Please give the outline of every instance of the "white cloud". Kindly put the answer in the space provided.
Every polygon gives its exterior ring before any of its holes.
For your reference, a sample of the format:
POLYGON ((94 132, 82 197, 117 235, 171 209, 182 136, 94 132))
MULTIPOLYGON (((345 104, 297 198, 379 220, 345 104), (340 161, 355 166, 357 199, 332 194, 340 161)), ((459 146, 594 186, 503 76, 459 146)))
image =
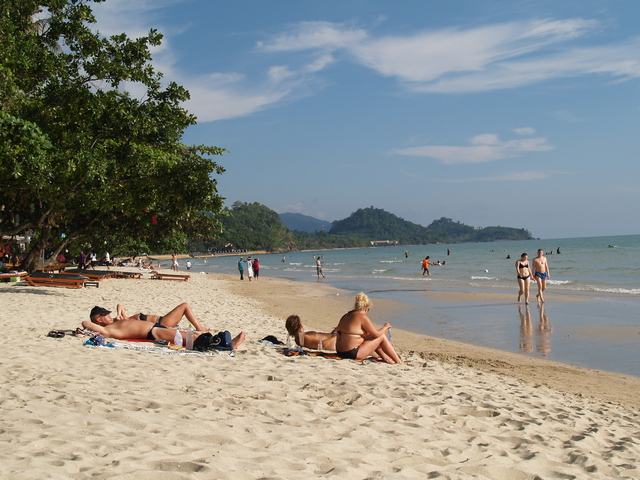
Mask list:
POLYGON ((524 127, 522 128, 516 128, 512 129, 513 132, 519 135, 524 136, 530 136, 535 134, 535 130, 533 128, 529 127, 524 127))
POLYGON ((305 50, 317 50, 325 52, 343 51, 350 60, 363 65, 382 75, 399 79, 409 91, 431 93, 453 93, 474 92, 519 87, 551 79, 592 75, 601 75, 620 80, 640 77, 640 39, 636 38, 619 44, 579 48, 568 46, 568 42, 578 39, 600 28, 598 21, 577 18, 564 20, 532 20, 488 25, 465 29, 453 28, 425 31, 403 35, 374 37, 364 29, 344 24, 324 22, 301 22, 286 32, 266 42, 258 42, 258 49, 267 52, 297 52, 305 50))
POLYGON ((524 181, 530 181, 543 180, 548 178, 555 174, 559 174, 563 172, 538 171, 532 170, 517 172, 512 172, 494 176, 484 177, 473 177, 453 179, 444 179, 424 178, 418 177, 412 173, 401 171, 404 174, 423 181, 434 183, 463 183, 486 182, 501 182, 524 181))
POLYGON ((313 49, 318 49, 331 51, 343 48, 351 48, 351 46, 358 43, 366 38, 367 34, 365 30, 348 27, 342 24, 319 21, 314 22, 301 22, 293 26, 289 32, 277 36, 270 41, 261 41, 257 43, 257 47, 261 50, 268 52, 275 52, 298 51, 313 49))
POLYGON ((470 164, 485 163, 508 158, 516 157, 523 153, 532 152, 538 152, 552 150, 553 146, 547 144, 547 139, 542 137, 505 141, 500 141, 496 134, 484 134, 475 136, 471 140, 472 146, 420 146, 394 150, 393 153, 402 155, 434 158, 445 164, 451 165, 456 164, 470 164))
MULTIPOLYGON (((165 33, 164 45, 153 49, 153 65, 169 79, 184 85, 190 91, 192 99, 188 105, 202 122, 244 116, 294 96, 307 93, 306 86, 317 82, 318 74, 340 60, 362 65, 381 75, 397 79, 408 91, 419 93, 451 93, 474 92, 519 87, 555 78, 598 75, 618 81, 640 77, 640 38, 630 39, 627 43, 577 48, 573 42, 601 28, 596 20, 581 19, 517 21, 466 28, 447 28, 405 33, 400 35, 375 36, 374 32, 350 23, 334 23, 322 21, 299 22, 279 34, 258 42, 256 51, 238 54, 259 54, 263 60, 277 55, 279 61, 257 72, 213 72, 195 78, 177 69, 179 55, 172 49, 171 36, 189 25, 175 26, 169 29, 159 23, 159 12, 167 6, 181 3, 187 0, 111 0, 91 6, 98 20, 97 28, 106 35, 124 31, 131 37, 144 36, 152 26, 165 33)), ((496 141, 482 141, 475 150, 470 147, 423 147, 432 154, 449 162, 458 163, 469 157, 484 161, 506 157, 515 148, 497 144, 496 141)), ((526 131, 517 135, 530 135, 526 131)))
POLYGON ((559 111, 551 112, 551 116, 556 118, 562 121, 570 123, 578 123, 586 121, 585 118, 581 117, 570 112, 566 110, 557 110, 559 111))

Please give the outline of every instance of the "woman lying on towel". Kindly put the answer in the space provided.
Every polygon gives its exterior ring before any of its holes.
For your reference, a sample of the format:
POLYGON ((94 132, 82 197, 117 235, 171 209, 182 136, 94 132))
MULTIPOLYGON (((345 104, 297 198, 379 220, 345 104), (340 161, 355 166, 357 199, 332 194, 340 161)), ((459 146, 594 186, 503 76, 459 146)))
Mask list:
POLYGON ((356 359, 363 359, 375 352, 387 363, 404 364, 387 337, 387 333, 391 326, 387 322, 381 329, 376 329, 367 315, 371 305, 369 298, 361 292, 356 296, 354 309, 343 316, 334 331, 337 333, 336 350, 337 355, 343 358, 356 359))
MULTIPOLYGON (((96 306, 90 311, 90 321, 82 321, 83 328, 99 333, 108 338, 121 339, 140 339, 173 341, 177 332, 175 328, 183 316, 187 317, 197 330, 195 334, 197 339, 198 331, 208 331, 198 321, 187 303, 183 303, 162 317, 140 314, 128 317, 118 304, 118 316, 114 319, 110 316, 111 312, 102 307, 96 306)), ((232 340, 232 345, 235 350, 245 340, 246 334, 242 332, 232 340)), ((186 342, 186 332, 180 331, 183 341, 186 342)))
POLYGON ((289 335, 293 337, 297 345, 313 349, 319 349, 319 342, 322 341, 322 349, 327 350, 335 350, 336 335, 329 333, 325 333, 312 331, 306 332, 298 315, 290 315, 287 319, 285 325, 289 335))

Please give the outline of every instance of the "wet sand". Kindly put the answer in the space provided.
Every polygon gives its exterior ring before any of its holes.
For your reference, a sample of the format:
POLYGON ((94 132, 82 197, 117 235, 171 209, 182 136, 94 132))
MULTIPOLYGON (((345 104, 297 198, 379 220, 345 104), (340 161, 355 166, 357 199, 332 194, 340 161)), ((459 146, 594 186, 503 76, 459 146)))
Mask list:
MULTIPOLYGON (((640 378, 575 367, 395 330, 392 337, 407 366, 332 360, 310 356, 286 357, 258 340, 269 334, 285 339, 284 317, 297 312, 310 328, 330 330, 341 314, 352 307, 353 298, 324 285, 296 283, 266 278, 250 283, 218 275, 193 274, 188 282, 153 280, 102 280, 99 288, 69 289, 27 286, 24 282, 0 285, 1 326, 20 341, 5 341, 0 359, 0 408, 0 453, 3 475, 9 478, 185 479, 198 477, 228 479, 287 478, 640 478, 637 461, 640 456, 640 378), (45 335, 51 329, 75 329, 95 304, 112 309, 121 302, 129 311, 162 314, 183 301, 189 302, 202 322, 215 330, 247 331, 247 340, 234 357, 161 355, 131 350, 84 346, 80 337, 49 338, 45 335)), ((370 316, 377 325, 400 306, 376 299, 370 316)))

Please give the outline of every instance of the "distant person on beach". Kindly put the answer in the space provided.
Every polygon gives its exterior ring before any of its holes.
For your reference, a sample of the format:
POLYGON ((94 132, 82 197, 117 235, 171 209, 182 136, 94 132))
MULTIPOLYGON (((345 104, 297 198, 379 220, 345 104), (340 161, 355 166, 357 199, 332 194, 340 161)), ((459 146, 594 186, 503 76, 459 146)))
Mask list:
POLYGON ((95 252, 91 252, 90 257, 90 265, 92 269, 93 270, 94 270, 98 263, 97 256, 95 252))
POLYGON ((78 268, 79 270, 86 269, 86 254, 82 251, 81 251, 78 257, 78 261, 77 259, 78 264, 78 268))
POLYGON ((447 255, 450 255, 450 249, 447 249, 447 255))
POLYGON ((286 261, 286 257, 283 255, 281 262, 285 263, 284 262, 286 261))
POLYGON ((423 271, 422 275, 424 276, 426 273, 428 277, 429 276, 430 276, 429 268, 430 262, 430 256, 426 256, 426 257, 422 262, 422 267, 423 271))
POLYGON ((530 266, 528 260, 528 255, 523 252, 519 260, 515 262, 515 268, 517 276, 517 280, 519 287, 519 291, 517 301, 519 303, 524 292, 525 305, 529 305, 529 301, 531 272, 530 266))
POLYGON ((543 293, 546 289, 546 283, 548 278, 550 278, 550 273, 548 263, 546 257, 544 257, 544 252, 542 249, 538 249, 537 253, 537 257, 533 261, 533 266, 532 273, 537 283, 538 287, 538 293, 536 296, 539 302, 544 303, 543 293))
POLYGON ((247 275, 250 282, 253 278, 254 274, 253 269, 252 258, 253 257, 249 256, 246 261, 246 267, 247 275))
POLYGON ((387 363, 403 364, 387 336, 391 325, 387 322, 381 329, 376 329, 367 315, 371 305, 369 298, 361 292, 356 295, 354 309, 345 314, 340 320, 337 326, 332 333, 337 333, 336 354, 342 358, 363 360, 375 352, 387 363))
POLYGON ((245 262, 242 256, 240 259, 238 262, 237 267, 240 274, 240 280, 243 280, 244 278, 244 274, 245 262))
POLYGON ((323 263, 319 257, 316 260, 317 277, 320 278, 321 275, 324 279, 325 278, 325 274, 324 276, 322 265, 323 263))
MULTIPOLYGON (((112 312, 96 305, 90 312, 90 321, 82 321, 83 328, 99 333, 108 338, 121 339, 140 339, 173 341, 177 331, 174 327, 179 323, 182 317, 186 316, 196 329, 196 336, 201 332, 209 332, 197 320, 190 307, 187 303, 183 303, 164 316, 138 314, 128 317, 120 304, 117 308, 119 314, 114 320, 110 314, 112 312)), ((246 334, 242 332, 231 341, 234 349, 244 342, 246 334)), ((180 331, 183 341, 186 341, 186 332, 180 331)))
POLYGON ((560 248, 558 246, 557 249, 556 253, 558 254, 561 254, 560 248))
POLYGON ((291 315, 286 319, 285 326, 288 333, 294 340, 297 345, 313 349, 319 349, 319 343, 322 342, 322 350, 335 350, 335 345, 337 336, 335 334, 311 331, 306 332, 302 323, 298 315, 291 315))
POLYGON ((177 272, 179 269, 179 265, 176 252, 175 254, 174 252, 172 255, 172 270, 177 272))
POLYGON ((259 276, 260 269, 259 260, 260 259, 256 258, 253 261, 253 262, 252 266, 256 282, 258 280, 259 276))
POLYGON ((408 258, 409 254, 408 251, 405 251, 405 258, 408 258))
POLYGON ((187 271, 190 271, 191 269, 192 264, 190 264, 192 263, 188 260, 187 259, 186 266, 187 271))

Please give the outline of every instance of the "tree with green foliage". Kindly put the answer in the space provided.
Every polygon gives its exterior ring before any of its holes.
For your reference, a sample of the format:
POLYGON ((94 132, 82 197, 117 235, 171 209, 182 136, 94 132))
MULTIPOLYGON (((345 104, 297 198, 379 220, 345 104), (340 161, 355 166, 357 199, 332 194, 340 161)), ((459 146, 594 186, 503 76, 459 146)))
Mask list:
POLYGON ((286 251, 292 247, 294 240, 293 235, 284 225, 276 212, 261 204, 257 203, 249 204, 237 201, 231 207, 225 210, 226 215, 221 217, 223 230, 216 241, 215 250, 223 250, 227 248, 250 250, 264 250, 268 252, 286 251))
POLYGON ((143 248, 159 251, 164 249, 183 250, 188 236, 212 237, 220 228, 216 215, 222 209, 222 199, 217 193, 217 182, 212 176, 225 170, 210 158, 226 151, 218 147, 185 145, 181 141, 184 132, 196 119, 180 106, 190 96, 184 88, 172 82, 163 84, 162 75, 151 67, 150 48, 160 44, 162 36, 155 29, 139 39, 130 39, 124 34, 106 38, 90 29, 95 22, 90 6, 92 0, 17 0, 0 2, 0 156, 0 233, 11 236, 31 233, 32 241, 22 267, 30 267, 42 248, 53 258, 64 248, 77 249, 90 243, 99 252, 105 247, 116 253, 122 244, 132 253, 143 248), (138 92, 135 96, 122 87, 138 92))

